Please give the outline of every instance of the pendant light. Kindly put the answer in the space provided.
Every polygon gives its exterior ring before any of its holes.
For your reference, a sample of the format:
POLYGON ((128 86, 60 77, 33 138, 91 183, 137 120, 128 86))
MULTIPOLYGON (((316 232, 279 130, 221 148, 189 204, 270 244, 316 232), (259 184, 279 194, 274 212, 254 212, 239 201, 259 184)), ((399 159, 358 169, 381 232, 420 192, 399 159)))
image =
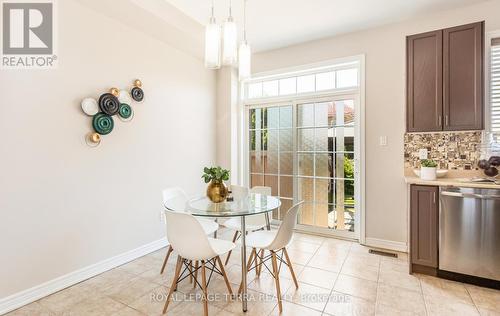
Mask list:
POLYGON ((216 69, 220 68, 221 64, 220 56, 221 34, 220 26, 216 24, 216 20, 214 14, 214 4, 213 0, 212 0, 211 15, 209 22, 206 27, 205 34, 205 67, 209 69, 216 69))
POLYGON ((244 13, 243 36, 243 40, 239 47, 238 57, 239 59, 239 79, 241 80, 249 78, 251 74, 251 50, 250 46, 247 41, 246 34, 246 6, 247 0, 244 0, 244 13))
POLYGON ((232 11, 231 0, 230 0, 229 7, 229 15, 228 20, 224 22, 223 27, 223 56, 222 61, 223 65, 235 65, 237 58, 237 30, 236 25, 232 16, 232 11))

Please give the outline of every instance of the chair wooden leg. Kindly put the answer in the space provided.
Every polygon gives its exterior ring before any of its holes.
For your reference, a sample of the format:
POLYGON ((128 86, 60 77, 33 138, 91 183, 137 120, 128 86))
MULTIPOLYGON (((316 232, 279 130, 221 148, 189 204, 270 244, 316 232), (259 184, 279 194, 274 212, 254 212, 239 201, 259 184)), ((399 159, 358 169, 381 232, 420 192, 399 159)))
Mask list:
POLYGON ((281 314, 283 310, 282 306, 282 302, 280 286, 279 277, 279 272, 277 263, 277 259, 275 251, 271 251, 272 258, 273 272, 275 280, 276 285, 276 289, 278 302, 279 311, 281 314))
POLYGON ((161 274, 163 274, 164 271, 168 260, 170 255, 173 250, 172 246, 169 246, 168 251, 167 249, 167 253, 163 262, 162 267, 160 273, 161 274))
POLYGON ((167 296, 165 304, 162 313, 165 314, 167 310, 170 300, 171 296, 175 289, 176 288, 177 280, 179 276, 182 265, 183 258, 182 260, 181 256, 178 256, 177 262, 176 266, 173 280, 167 296))
POLYGON ((204 312, 204 316, 208 316, 208 301, 206 285, 206 279, 205 262, 203 259, 201 262, 202 285, 203 294, 202 297, 204 312))
MULTIPOLYGON (((227 265, 232 252, 232 250, 228 252, 224 265, 227 265)), ((233 244, 235 242, 238 236, 238 231, 235 231, 235 233, 232 240, 233 244)))
POLYGON ((193 288, 195 288, 197 283, 198 271, 199 261, 195 261, 194 276, 193 288))
POLYGON ((222 274, 225 282, 228 289, 229 294, 232 296, 233 294, 231 286, 227 277, 227 275, 221 260, 219 256, 217 256, 216 259, 220 267, 221 271, 222 274))
POLYGON ((189 263, 189 269, 190 271, 189 280, 191 284, 193 281, 193 263, 191 259, 189 263))
POLYGON ((283 248, 283 251, 288 265, 288 269, 289 269, 294 282, 297 289, 298 289, 298 282, 295 275, 292 265, 292 263, 287 252, 286 248, 283 248))
MULTIPOLYGON (((251 266, 252 260, 256 254, 255 248, 253 248, 253 249, 250 256, 248 260, 247 267, 247 271, 249 271, 251 266)), ((240 284, 238 291, 238 294, 241 294, 243 288, 243 284, 241 281, 240 284)))
POLYGON ((262 248, 260 251, 259 261, 260 261, 257 267, 256 272, 257 276, 259 277, 262 270, 263 260, 265 252, 264 248, 263 250, 262 248))

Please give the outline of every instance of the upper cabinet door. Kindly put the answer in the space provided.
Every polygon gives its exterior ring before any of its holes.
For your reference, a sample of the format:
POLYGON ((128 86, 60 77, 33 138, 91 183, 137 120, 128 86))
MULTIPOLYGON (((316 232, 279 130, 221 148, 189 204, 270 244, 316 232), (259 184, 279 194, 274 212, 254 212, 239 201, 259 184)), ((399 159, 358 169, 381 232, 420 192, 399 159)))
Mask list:
POLYGON ((408 132, 438 131, 442 130, 442 106, 443 99, 442 94, 443 90, 442 53, 442 42, 443 32, 441 30, 409 36, 407 38, 407 128, 408 132))
POLYGON ((478 130, 483 129, 483 53, 484 42, 483 33, 484 22, 470 24, 451 28, 443 30, 443 74, 444 78, 443 97, 443 111, 444 117, 443 130, 478 130))

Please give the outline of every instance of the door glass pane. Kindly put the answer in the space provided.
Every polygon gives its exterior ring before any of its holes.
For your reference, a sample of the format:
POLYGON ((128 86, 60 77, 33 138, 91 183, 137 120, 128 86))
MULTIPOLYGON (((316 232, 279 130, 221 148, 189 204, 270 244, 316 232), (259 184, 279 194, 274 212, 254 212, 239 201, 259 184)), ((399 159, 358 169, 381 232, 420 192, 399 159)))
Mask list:
POLYGON ((281 206, 279 212, 279 217, 276 219, 282 220, 284 216, 292 206, 293 204, 293 200, 287 199, 283 199, 282 197, 281 202, 281 206))
POLYGON ((280 174, 287 175, 293 175, 293 153, 282 153, 281 151, 280 156, 280 174))
POLYGON ((279 150, 282 151, 292 151, 293 149, 293 140, 292 129, 281 129, 279 132, 279 140, 280 146, 279 150))
POLYGON ((315 176, 318 177, 332 177, 334 176, 332 168, 333 164, 333 153, 318 153, 315 155, 316 163, 315 167, 316 171, 315 176))
POLYGON ((329 132, 329 128, 319 128, 315 129, 315 151, 328 151, 329 132))
POLYGON ((264 177, 264 185, 272 188, 272 195, 274 196, 278 196, 278 176, 271 175, 267 175, 267 173, 264 177))
POLYGON ((328 223, 329 205, 325 203, 316 203, 315 206, 315 221, 314 225, 320 227, 328 227, 328 223))
POLYGON ((354 188, 354 180, 335 180, 335 207, 336 215, 335 228, 339 230, 348 230, 354 227, 354 188))
POLYGON ((299 177, 298 180, 298 185, 299 199, 300 201, 311 202, 313 201, 314 194, 313 189, 313 181, 315 181, 311 178, 303 178, 299 177))
POLYGON ((312 226, 313 224, 314 226, 314 204, 312 203, 305 203, 301 205, 301 211, 299 215, 299 224, 312 226))
POLYGON ((280 112, 278 107, 271 107, 264 110, 265 114, 265 121, 266 125, 264 125, 268 128, 278 128, 279 126, 279 112, 280 112))
POLYGON ((260 129, 262 126, 262 109, 252 109, 250 110, 249 121, 249 128, 252 129, 260 129))
POLYGON ((310 151, 314 150, 314 129, 299 129, 298 132, 298 150, 301 151, 310 151))
POLYGON ((298 118, 297 116, 298 122, 298 127, 310 126, 314 126, 314 104, 299 104, 298 107, 298 118))
POLYGON ((264 179, 263 175, 259 174, 251 174, 250 177, 250 185, 251 187, 258 186, 263 186, 264 184, 264 179))
POLYGON ((264 169, 264 165, 262 157, 262 152, 251 152, 250 155, 250 172, 253 173, 263 173, 264 169))
POLYGON ((316 187, 315 188, 315 202, 320 203, 333 203, 334 197, 334 180, 332 179, 316 179, 315 182, 316 187))
POLYGON ((284 106, 280 107, 280 128, 291 128, 292 126, 292 121, 293 117, 292 106, 284 106))
POLYGON ((280 196, 282 197, 293 198, 293 177, 291 176, 281 176, 280 179, 280 196))
POLYGON ((263 131, 265 132, 263 136, 264 140, 264 144, 266 145, 264 148, 270 151, 278 151, 279 141, 279 134, 278 130, 266 130, 268 131, 263 131))
POLYGON ((272 151, 267 151, 269 152, 264 152, 264 159, 265 173, 268 174, 278 174, 278 152, 272 151))
POLYGON ((257 151, 262 150, 263 146, 262 145, 262 131, 258 130, 254 131, 250 131, 249 135, 250 139, 250 150, 255 151, 257 151))
POLYGON ((313 166, 313 159, 314 155, 312 154, 304 154, 300 153, 302 154, 298 154, 298 173, 299 175, 308 176, 314 176, 313 171, 314 173, 313 166))
POLYGON ((324 102, 322 103, 316 103, 315 106, 315 126, 326 126, 331 125, 329 121, 330 117, 330 112, 332 111, 333 107, 333 103, 331 102, 324 102))

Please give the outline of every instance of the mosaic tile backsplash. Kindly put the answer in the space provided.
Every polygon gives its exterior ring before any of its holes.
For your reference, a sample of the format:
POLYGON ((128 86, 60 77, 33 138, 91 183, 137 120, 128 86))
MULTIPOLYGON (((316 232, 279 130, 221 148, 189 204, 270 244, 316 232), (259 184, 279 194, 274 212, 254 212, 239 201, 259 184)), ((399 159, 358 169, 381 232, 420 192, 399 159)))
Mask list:
POLYGON ((477 168, 477 163, 480 159, 481 151, 481 132, 443 132, 438 133, 409 133, 405 134, 404 145, 405 168, 420 168, 419 150, 425 148, 428 150, 428 158, 438 162, 438 168, 443 169, 471 170, 477 168))

